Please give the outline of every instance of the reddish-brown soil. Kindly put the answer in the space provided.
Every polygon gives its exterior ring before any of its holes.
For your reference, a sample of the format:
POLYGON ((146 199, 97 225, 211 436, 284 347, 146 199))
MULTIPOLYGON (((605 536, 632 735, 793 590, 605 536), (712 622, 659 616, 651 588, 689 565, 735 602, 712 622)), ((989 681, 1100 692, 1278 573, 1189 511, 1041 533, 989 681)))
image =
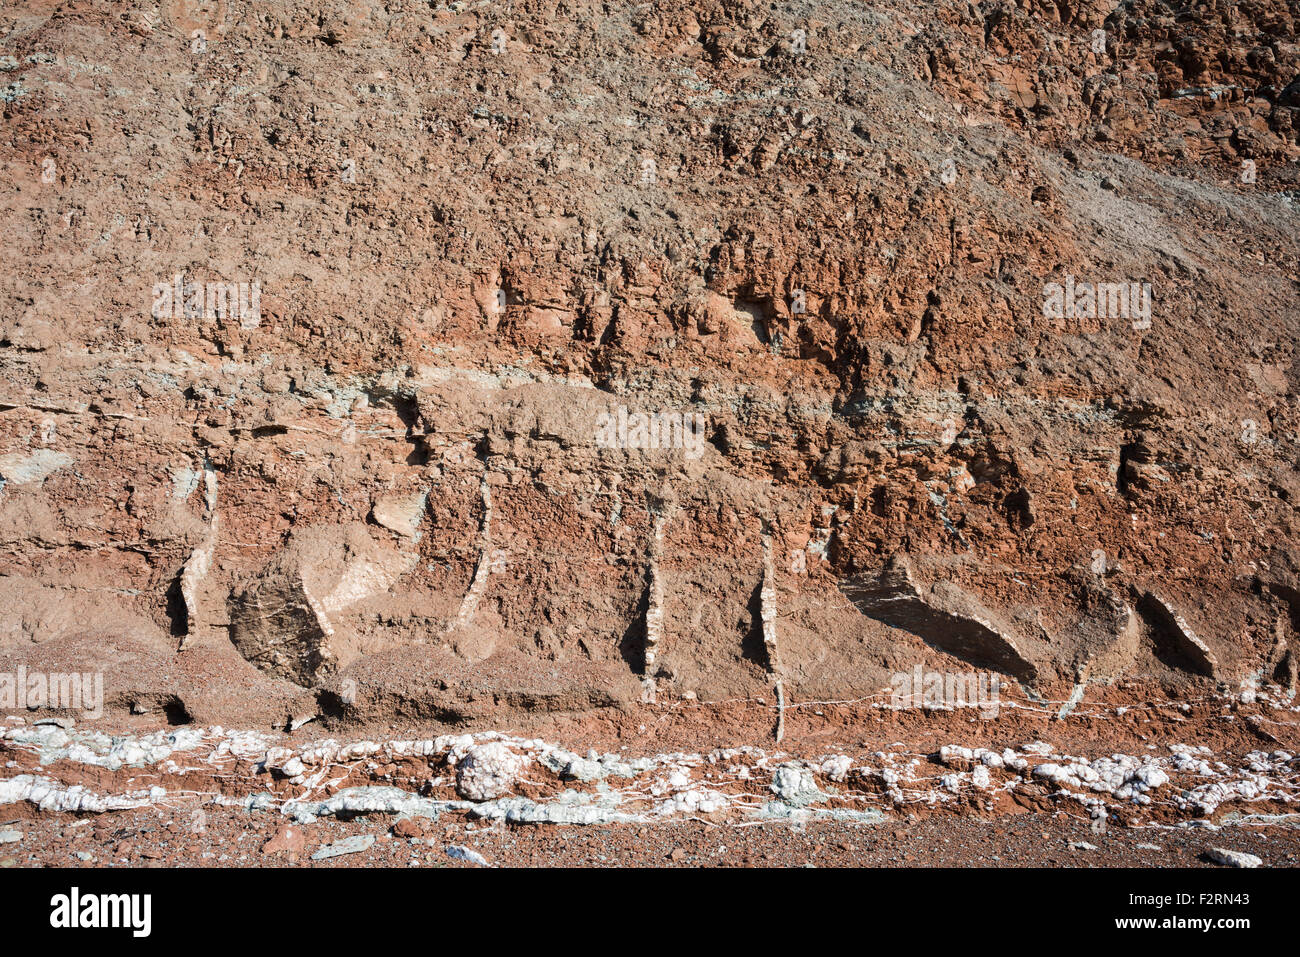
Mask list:
POLYGON ((505 867, 1074 867, 1219 867, 1205 853, 1209 847, 1224 847, 1257 855, 1270 867, 1300 867, 1300 836, 1294 828, 1240 828, 1219 833, 1196 829, 1112 829, 1098 836, 1085 820, 1045 811, 996 820, 961 817, 906 820, 876 829, 827 822, 795 827, 782 824, 718 825, 698 820, 671 824, 585 828, 534 826, 489 826, 453 820, 425 826, 412 838, 397 836, 383 818, 321 822, 301 829, 302 849, 261 850, 284 826, 261 815, 226 809, 209 814, 205 834, 190 834, 188 818, 164 812, 125 812, 103 822, 61 820, 48 816, 14 823, 26 832, 22 848, 0 847, 0 867, 476 867, 481 865, 448 856, 447 846, 475 849, 490 866, 505 867), (373 835, 377 840, 369 850, 321 861, 310 860, 317 848, 353 835, 373 835))

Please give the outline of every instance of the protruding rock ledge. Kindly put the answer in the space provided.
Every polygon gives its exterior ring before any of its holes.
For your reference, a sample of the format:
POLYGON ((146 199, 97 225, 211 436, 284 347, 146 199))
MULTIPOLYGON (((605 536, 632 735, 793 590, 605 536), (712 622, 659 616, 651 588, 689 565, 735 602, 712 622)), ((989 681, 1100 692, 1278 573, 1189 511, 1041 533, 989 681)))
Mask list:
POLYGON ((1012 676, 1025 683, 1034 682, 1038 671, 1021 651, 1008 631, 997 624, 995 617, 974 598, 950 583, 940 582, 926 590, 915 582, 910 565, 904 555, 898 553, 878 576, 841 581, 841 590, 865 614, 891 626, 912 632, 935 648, 976 665, 990 667, 1012 676))
POLYGON ((1199 638, 1182 617, 1177 614, 1170 604, 1149 590, 1144 595, 1139 604, 1139 610, 1154 624, 1153 635, 1157 649, 1171 651, 1175 657, 1187 662, 1193 671, 1212 678, 1217 677, 1218 667, 1217 658, 1203 640, 1199 638))

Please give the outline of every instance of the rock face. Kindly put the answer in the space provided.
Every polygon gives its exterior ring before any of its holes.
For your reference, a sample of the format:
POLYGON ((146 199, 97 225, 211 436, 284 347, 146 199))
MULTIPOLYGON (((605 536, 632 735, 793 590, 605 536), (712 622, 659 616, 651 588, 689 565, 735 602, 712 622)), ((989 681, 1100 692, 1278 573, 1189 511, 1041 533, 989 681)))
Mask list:
POLYGON ((61 656, 102 638, 143 664, 108 674, 108 707, 166 708, 224 723, 326 714, 339 721, 408 717, 451 722, 687 700, 865 698, 913 664, 997 670, 1041 691, 1082 680, 1186 685, 1264 676, 1294 689, 1298 593, 1300 254, 1300 57, 1293 4, 1198 2, 1186 17, 1158 0, 1082 3, 837 2, 782 10, 740 0, 607 9, 581 0, 509 8, 358 2, 117 5, 94 1, 0 11, 0 206, 10 267, 0 280, 0 654, 61 656))

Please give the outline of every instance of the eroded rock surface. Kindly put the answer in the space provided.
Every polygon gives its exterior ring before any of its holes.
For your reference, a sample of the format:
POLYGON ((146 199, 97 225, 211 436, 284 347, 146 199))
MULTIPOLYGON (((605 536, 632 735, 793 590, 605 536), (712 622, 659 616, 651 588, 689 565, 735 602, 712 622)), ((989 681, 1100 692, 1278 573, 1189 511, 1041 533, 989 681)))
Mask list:
POLYGON ((109 649, 107 704, 235 725, 305 720, 470 723, 730 699, 865 699, 912 666, 996 669, 1047 695, 1083 682, 1161 684, 1171 695, 1214 682, 1295 684, 1298 545, 1300 64, 1294 4, 1195 3, 1184 16, 1158 0, 1078 3, 838 2, 780 7, 730 0, 615 9, 586 3, 485 4, 186 2, 108 4, 95 0, 0 11, 0 209, 8 267, 0 281, 0 648, 6 659, 76 665, 89 645, 109 649), (1115 284, 1091 308, 1053 314, 1051 300, 1086 284, 1115 284), (915 578, 886 566, 905 553, 915 578))

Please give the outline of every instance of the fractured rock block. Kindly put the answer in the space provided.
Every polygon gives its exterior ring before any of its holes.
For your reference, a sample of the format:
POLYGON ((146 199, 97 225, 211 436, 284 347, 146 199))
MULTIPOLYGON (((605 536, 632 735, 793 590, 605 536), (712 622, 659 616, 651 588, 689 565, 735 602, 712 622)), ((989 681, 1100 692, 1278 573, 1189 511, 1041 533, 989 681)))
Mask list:
POLYGON ((897 628, 909 631, 939 650, 977 665, 990 667, 1011 675, 1024 682, 1033 682, 1037 673, 1035 666, 1025 657, 1008 631, 996 623, 993 615, 974 598, 952 584, 941 582, 926 590, 914 581, 911 568, 904 556, 896 555, 878 577, 841 581, 841 590, 864 614, 897 628))
POLYGON ((1216 677, 1218 666, 1217 658, 1209 648, 1167 602, 1148 590, 1139 604, 1139 610, 1155 623, 1154 638, 1158 650, 1171 651, 1177 660, 1187 663, 1190 670, 1212 678, 1216 677))
POLYGON ((241 655, 264 672, 310 687, 354 661, 361 654, 357 637, 346 615, 348 609, 387 590, 412 565, 412 558, 374 541, 362 525, 312 527, 296 535, 287 548, 272 559, 250 583, 231 598, 231 638, 241 655))
POLYGON ((406 538, 418 539, 417 530, 424 515, 428 494, 426 490, 410 494, 384 496, 376 500, 372 508, 371 517, 380 525, 406 538))
POLYGON ((1141 630, 1137 616, 1131 607, 1112 591, 1107 589, 1103 594, 1109 613, 1106 617, 1109 633, 1106 640, 1088 657, 1083 666, 1081 676, 1089 681, 1095 681, 1109 684, 1124 673, 1132 664, 1139 650, 1141 630))

